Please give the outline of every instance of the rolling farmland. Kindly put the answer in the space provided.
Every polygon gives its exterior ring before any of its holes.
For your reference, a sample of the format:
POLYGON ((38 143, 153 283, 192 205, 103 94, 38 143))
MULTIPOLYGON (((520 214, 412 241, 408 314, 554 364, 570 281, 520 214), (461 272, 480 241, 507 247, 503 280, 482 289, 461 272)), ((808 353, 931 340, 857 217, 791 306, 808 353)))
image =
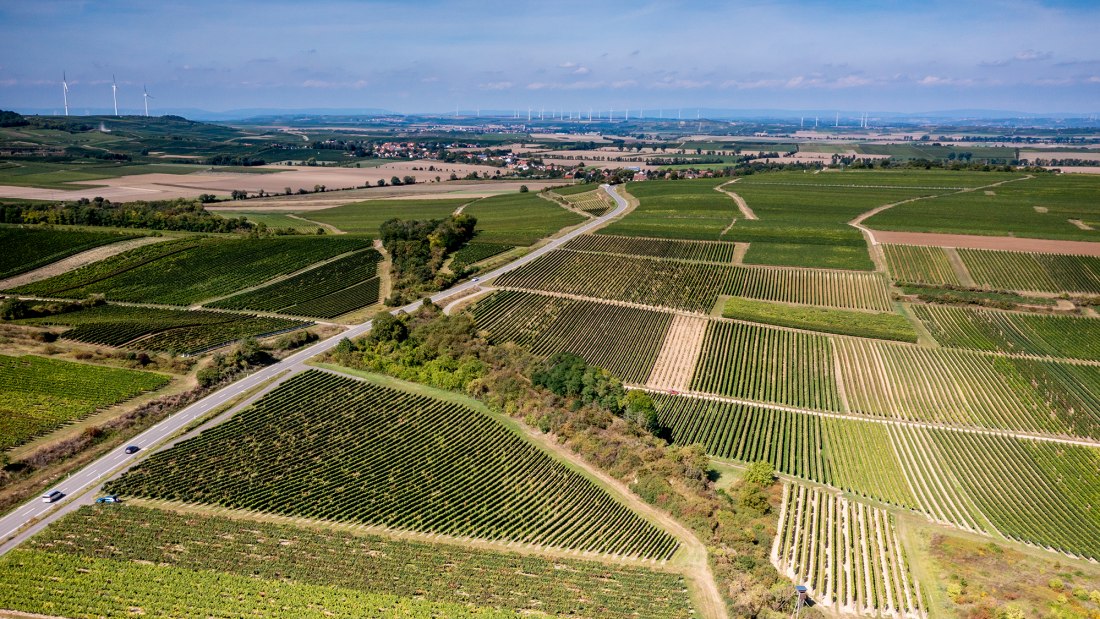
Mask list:
POLYGON ((383 257, 375 249, 369 249, 327 263, 276 283, 209 304, 208 307, 267 311, 319 318, 332 318, 378 302, 379 287, 377 266, 383 257))
POLYGON ((936 339, 945 346, 1010 353, 1091 360, 1100 360, 1100 320, 1081 316, 1060 316, 934 305, 913 305, 911 309, 936 339))
POLYGON ((588 480, 550 457, 489 416, 465 406, 374 385, 321 371, 310 371, 289 380, 247 410, 172 449, 152 456, 109 486, 117 493, 425 532, 499 540, 630 557, 668 559, 677 548, 675 539, 630 511, 588 480))
POLYGON ((332 237, 287 236, 245 239, 196 238, 141 247, 55 277, 17 288, 16 292, 35 295, 80 298, 99 293, 111 300, 187 305, 260 284, 277 276, 289 274, 315 263, 348 252, 369 247, 369 240, 350 236, 332 237))
POLYGON ((0 247, 5 248, 0 254, 0 279, 32 270, 83 251, 111 243, 133 238, 138 235, 124 233, 75 230, 39 229, 8 227, 0 227, 0 247))
POLYGON ((289 319, 220 312, 137 307, 108 304, 72 312, 22 320, 22 324, 71 327, 60 334, 63 339, 86 343, 155 351, 169 351, 184 354, 193 354, 234 341, 309 326, 305 322, 289 319))
POLYGON ((0 450, 7 449, 86 416, 101 408, 125 401, 141 393, 158 389, 169 382, 168 377, 154 373, 64 361, 28 355, 15 357, 0 354, 0 450))
POLYGON ((498 343, 510 341, 530 349, 535 354, 548 357, 563 350, 579 355, 589 363, 606 368, 622 380, 630 382, 644 382, 652 370, 666 333, 672 321, 672 316, 665 313, 607 304, 511 291, 499 291, 476 305, 473 312, 479 327, 489 332, 491 341, 498 343))
POLYGON ((611 199, 601 189, 595 189, 590 191, 563 195, 562 199, 575 209, 582 211, 597 217, 601 216, 614 208, 614 204, 611 199))
POLYGON ((732 198, 713 190, 727 179, 691 180, 631 184, 629 190, 639 201, 639 205, 632 213, 600 230, 600 234, 695 240, 719 240, 722 232, 740 213, 732 198))
MULTIPOLYGON (((59 522, 28 544, 28 552, 125 564, 145 564, 189 570, 208 570, 270 582, 289 582, 333 586, 356 592, 384 591, 402 598, 423 598, 436 603, 456 603, 515 611, 562 613, 579 612, 585 616, 630 617, 638 613, 659 619, 682 619, 692 614, 682 576, 633 566, 608 564, 557 557, 553 559, 515 553, 371 535, 346 528, 335 529, 268 523, 131 506, 85 507, 59 522)), ((19 562, 0 558, 0 574, 10 574, 19 562)), ((27 595, 22 603, 33 605, 27 595)))
POLYGON ((348 233, 368 236, 372 238, 378 237, 381 224, 390 218, 411 219, 444 219, 453 213, 457 208, 471 201, 467 199, 402 199, 398 200, 370 200, 348 204, 332 208, 308 212, 307 219, 328 224, 348 233))
POLYGON ((529 246, 563 228, 582 223, 585 218, 533 193, 523 193, 507 194, 480 199, 468 205, 463 212, 477 218, 475 242, 490 243, 517 246, 529 246))
POLYGON ((818 604, 848 613, 881 614, 917 618, 926 616, 920 586, 912 577, 905 554, 889 514, 885 511, 839 497, 830 492, 795 484, 785 484, 779 526, 772 550, 772 562, 794 581, 808 586, 818 604))

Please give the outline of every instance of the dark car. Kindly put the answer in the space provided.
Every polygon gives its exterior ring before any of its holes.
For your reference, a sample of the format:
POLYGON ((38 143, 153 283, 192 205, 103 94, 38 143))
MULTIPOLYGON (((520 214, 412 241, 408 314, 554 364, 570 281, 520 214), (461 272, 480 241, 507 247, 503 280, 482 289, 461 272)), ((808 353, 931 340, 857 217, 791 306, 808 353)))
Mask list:
POLYGON ((131 454, 135 453, 140 450, 140 447, 135 445, 129 445, 124 450, 126 454, 131 454))
POLYGON ((120 503, 121 499, 116 495, 108 495, 103 497, 96 499, 96 504, 107 504, 120 503))

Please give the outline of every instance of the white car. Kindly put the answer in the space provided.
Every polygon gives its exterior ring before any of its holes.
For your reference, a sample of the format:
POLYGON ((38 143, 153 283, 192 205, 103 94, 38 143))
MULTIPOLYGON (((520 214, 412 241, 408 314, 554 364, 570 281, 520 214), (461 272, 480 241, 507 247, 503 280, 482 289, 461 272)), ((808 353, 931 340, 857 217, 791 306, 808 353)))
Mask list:
POLYGON ((54 490, 50 492, 42 495, 42 501, 45 503, 52 503, 57 501, 64 497, 64 493, 57 490, 54 490))

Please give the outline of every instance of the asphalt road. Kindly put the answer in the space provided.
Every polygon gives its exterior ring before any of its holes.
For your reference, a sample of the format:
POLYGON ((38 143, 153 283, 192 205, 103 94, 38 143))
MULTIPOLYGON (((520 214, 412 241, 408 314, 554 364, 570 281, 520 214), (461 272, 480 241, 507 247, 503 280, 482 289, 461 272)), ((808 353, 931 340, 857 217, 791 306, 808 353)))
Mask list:
MULTIPOLYGON (((331 350, 344 338, 356 338, 368 332, 372 324, 368 321, 298 352, 225 387, 173 414, 131 440, 128 444, 140 446, 142 451, 127 455, 123 444, 62 481, 52 488, 64 493, 65 497, 54 503, 44 503, 40 497, 36 497, 0 519, 0 555, 4 554, 58 518, 82 505, 94 502, 96 489, 112 476, 130 467, 138 460, 164 446, 163 442, 209 412, 269 381, 274 381, 265 387, 264 392, 304 369, 306 360, 331 350)), ((526 264, 619 215, 627 208, 629 203, 605 184, 602 188, 615 200, 617 207, 612 211, 491 272, 480 276, 478 280, 488 280, 526 264)), ((480 281, 468 281, 431 296, 433 303, 479 286, 480 281)), ((418 301, 401 308, 395 309, 393 313, 414 311, 422 304, 418 301)))

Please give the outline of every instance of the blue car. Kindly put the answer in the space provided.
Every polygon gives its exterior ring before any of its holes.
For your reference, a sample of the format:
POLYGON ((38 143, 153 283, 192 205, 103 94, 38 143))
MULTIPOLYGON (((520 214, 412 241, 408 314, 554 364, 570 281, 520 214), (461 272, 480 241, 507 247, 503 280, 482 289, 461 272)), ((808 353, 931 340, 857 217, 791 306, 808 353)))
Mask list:
POLYGON ((135 445, 130 445, 125 448, 124 452, 127 454, 131 454, 135 453, 140 450, 140 447, 139 447, 135 445))
POLYGON ((121 499, 116 495, 108 495, 103 497, 96 499, 96 504, 104 504, 121 503, 121 499))

